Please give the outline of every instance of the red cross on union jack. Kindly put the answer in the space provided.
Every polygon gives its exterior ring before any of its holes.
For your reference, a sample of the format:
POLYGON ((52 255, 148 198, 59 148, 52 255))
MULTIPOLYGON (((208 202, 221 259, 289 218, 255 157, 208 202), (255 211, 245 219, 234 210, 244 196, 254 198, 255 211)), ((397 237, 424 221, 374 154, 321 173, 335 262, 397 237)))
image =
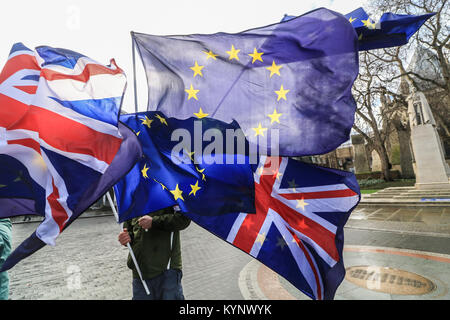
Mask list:
POLYGON ((280 188, 281 180, 288 162, 288 158, 262 157, 259 167, 255 174, 255 199, 256 214, 249 214, 241 213, 234 223, 228 236, 227 241, 253 256, 257 257, 266 240, 270 228, 273 224, 282 235, 282 239, 277 239, 277 246, 289 248, 298 268, 314 292, 317 299, 322 299, 324 290, 320 272, 306 244, 311 248, 331 267, 339 261, 339 255, 335 242, 337 227, 333 224, 316 213, 322 211, 337 211, 348 212, 358 201, 359 195, 344 184, 337 184, 303 188, 290 187, 284 189, 280 188))

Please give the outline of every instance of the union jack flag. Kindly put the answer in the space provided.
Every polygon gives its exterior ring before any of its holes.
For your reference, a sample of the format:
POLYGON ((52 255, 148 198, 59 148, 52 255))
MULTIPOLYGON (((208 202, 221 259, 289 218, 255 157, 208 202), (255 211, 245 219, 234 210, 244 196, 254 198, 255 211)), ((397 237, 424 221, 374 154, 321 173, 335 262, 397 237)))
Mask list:
MULTIPOLYGON (((94 202, 132 167, 140 152, 137 141, 133 134, 129 135, 124 127, 119 128, 118 117, 126 82, 125 73, 111 60, 111 66, 102 65, 87 57, 73 51, 42 46, 33 51, 18 42, 12 47, 8 60, 0 74, 0 203, 1 208, 0 217, 33 214, 40 215, 45 218, 28 240, 28 247, 40 247, 46 244, 54 245, 57 237, 68 225, 94 202), (129 142, 130 138, 136 140, 135 144, 129 142), (127 147, 128 154, 122 150, 127 147), (114 161, 121 163, 113 166, 114 161)), ((24 246, 24 242, 2 268, 8 268, 22 258, 32 253, 24 246)))
POLYGON ((206 217, 194 214, 186 214, 196 223, 252 256, 284 277, 305 294, 314 299, 332 299, 345 274, 342 258, 343 240, 343 228, 352 210, 358 203, 360 199, 359 187, 353 174, 348 172, 319 167, 287 158, 271 157, 262 156, 254 174, 255 182, 255 200, 256 214, 239 213, 222 215, 215 217, 206 217))

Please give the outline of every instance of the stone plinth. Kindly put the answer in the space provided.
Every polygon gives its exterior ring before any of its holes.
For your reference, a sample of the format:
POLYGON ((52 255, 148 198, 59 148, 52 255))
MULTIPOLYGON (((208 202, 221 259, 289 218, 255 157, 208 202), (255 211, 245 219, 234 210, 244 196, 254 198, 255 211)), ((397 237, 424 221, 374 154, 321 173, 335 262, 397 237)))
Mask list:
POLYGON ((435 126, 435 122, 426 98, 422 92, 414 92, 408 99, 408 110, 411 129, 411 140, 416 166, 416 188, 421 189, 450 189, 450 183, 449 178, 450 174, 450 170, 445 160, 442 146, 435 126))
POLYGON ((450 185, 446 168, 447 165, 444 160, 443 155, 440 151, 441 150, 436 130, 430 125, 423 126, 418 126, 411 132, 411 140, 414 151, 415 150, 414 154, 416 163, 416 187, 422 189, 450 189, 450 185))

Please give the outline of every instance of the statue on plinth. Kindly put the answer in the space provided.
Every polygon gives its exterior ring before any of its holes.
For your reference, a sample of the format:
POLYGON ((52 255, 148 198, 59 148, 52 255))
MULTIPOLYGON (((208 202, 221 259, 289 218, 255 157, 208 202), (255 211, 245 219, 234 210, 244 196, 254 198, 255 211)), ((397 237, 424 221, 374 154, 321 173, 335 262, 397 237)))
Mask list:
POLYGON ((407 99, 408 103, 408 113, 411 130, 411 142, 415 159, 416 183, 416 188, 421 189, 450 189, 450 169, 445 160, 443 147, 436 129, 436 123, 427 100, 423 92, 414 90, 407 99))

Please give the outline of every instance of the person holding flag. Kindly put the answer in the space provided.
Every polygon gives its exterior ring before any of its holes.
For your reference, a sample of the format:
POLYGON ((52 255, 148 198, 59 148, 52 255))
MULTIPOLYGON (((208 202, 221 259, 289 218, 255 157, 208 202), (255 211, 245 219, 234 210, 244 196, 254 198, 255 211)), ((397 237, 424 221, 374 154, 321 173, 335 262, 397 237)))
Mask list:
POLYGON ((128 257, 127 265, 133 272, 132 288, 133 292, 132 300, 184 300, 181 281, 182 277, 182 265, 180 235, 180 231, 187 228, 190 224, 190 220, 178 211, 175 206, 162 209, 138 218, 134 218, 125 222, 123 231, 119 234, 118 239, 121 244, 125 246, 130 243, 142 273, 142 278, 146 283, 151 294, 146 293, 138 273, 130 255, 128 257))

